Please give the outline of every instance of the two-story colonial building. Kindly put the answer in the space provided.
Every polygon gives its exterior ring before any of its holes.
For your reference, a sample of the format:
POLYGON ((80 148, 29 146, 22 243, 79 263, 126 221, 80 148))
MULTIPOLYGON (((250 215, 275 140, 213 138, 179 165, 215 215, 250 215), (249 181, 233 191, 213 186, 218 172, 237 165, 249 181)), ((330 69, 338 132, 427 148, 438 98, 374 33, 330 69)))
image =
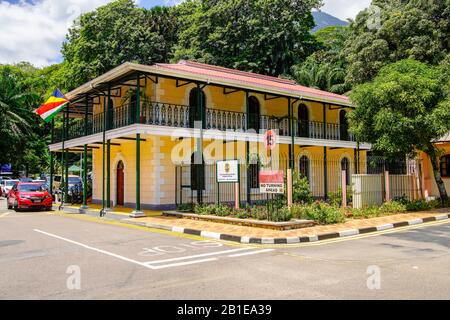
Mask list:
POLYGON ((241 201, 251 203, 265 198, 258 192, 258 174, 260 167, 258 152, 266 129, 276 129, 279 137, 279 152, 282 169, 289 167, 300 171, 309 181, 311 189, 316 197, 323 197, 339 188, 342 168, 350 174, 365 171, 366 152, 371 145, 357 142, 348 130, 346 114, 353 108, 348 97, 298 85, 294 81, 182 60, 176 64, 156 64, 151 66, 126 63, 79 87, 65 95, 71 104, 61 113, 64 118, 64 130, 54 133, 50 151, 92 153, 93 173, 93 203, 103 203, 103 207, 126 206, 135 208, 134 216, 141 216, 141 209, 167 209, 184 202, 210 202, 227 201, 228 186, 215 184, 214 163, 208 163, 204 152, 215 159, 239 159, 241 163, 241 201), (197 153, 188 154, 177 151, 182 144, 191 146, 197 153), (204 161, 190 162, 203 153, 204 161), (179 155, 181 159, 175 160, 173 155, 179 155))

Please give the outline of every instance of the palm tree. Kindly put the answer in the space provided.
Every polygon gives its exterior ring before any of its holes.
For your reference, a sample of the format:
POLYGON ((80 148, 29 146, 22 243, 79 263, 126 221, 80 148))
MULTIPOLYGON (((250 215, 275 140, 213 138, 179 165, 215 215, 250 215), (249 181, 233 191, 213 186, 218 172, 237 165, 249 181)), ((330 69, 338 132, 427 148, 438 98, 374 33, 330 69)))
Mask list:
POLYGON ((17 76, 13 73, 12 69, 3 66, 0 70, 0 134, 2 138, 13 137, 18 137, 29 132, 31 120, 32 119, 31 106, 36 97, 29 93, 23 92, 18 82, 17 76))
POLYGON ((294 78, 299 84, 318 89, 341 94, 345 92, 347 88, 344 81, 345 75, 345 70, 339 66, 328 63, 321 63, 311 60, 302 64, 293 66, 292 70, 294 78))

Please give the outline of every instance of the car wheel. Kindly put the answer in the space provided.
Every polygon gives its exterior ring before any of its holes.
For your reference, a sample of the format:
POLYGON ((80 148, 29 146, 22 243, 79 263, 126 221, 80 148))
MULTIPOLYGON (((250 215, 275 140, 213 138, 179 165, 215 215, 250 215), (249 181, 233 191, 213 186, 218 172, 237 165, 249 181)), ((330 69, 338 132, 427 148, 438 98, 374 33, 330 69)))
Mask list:
POLYGON ((8 210, 14 209, 13 208, 12 206, 9 202, 8 200, 7 205, 8 210))

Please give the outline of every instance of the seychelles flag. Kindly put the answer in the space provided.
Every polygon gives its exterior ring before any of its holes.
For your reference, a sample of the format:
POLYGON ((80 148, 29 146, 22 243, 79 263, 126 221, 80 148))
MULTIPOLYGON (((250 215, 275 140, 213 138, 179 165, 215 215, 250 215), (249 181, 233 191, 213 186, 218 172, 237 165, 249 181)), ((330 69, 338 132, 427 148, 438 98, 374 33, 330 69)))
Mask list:
POLYGON ((39 115, 45 122, 49 122, 56 116, 59 111, 63 109, 65 105, 69 103, 69 102, 60 91, 57 87, 51 96, 45 103, 35 110, 35 113, 39 115))

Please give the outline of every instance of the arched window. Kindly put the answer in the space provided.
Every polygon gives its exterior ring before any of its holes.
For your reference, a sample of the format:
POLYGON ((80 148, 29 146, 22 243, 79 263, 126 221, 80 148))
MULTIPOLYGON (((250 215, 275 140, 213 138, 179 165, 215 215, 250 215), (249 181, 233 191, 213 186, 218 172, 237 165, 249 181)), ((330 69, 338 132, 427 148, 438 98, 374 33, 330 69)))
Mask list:
POLYGON ((350 160, 349 162, 348 158, 343 158, 341 161, 341 170, 345 170, 346 172, 346 185, 350 185, 350 160))
POLYGON ((301 137, 309 137, 309 118, 308 109, 306 105, 302 104, 300 104, 298 108, 298 136, 301 137))
POLYGON ((190 91, 189 98, 189 105, 190 109, 189 118, 189 122, 190 128, 194 128, 194 122, 197 121, 201 121, 202 119, 202 110, 203 112, 203 128, 205 128, 206 118, 206 98, 204 93, 201 89, 199 93, 198 88, 194 88, 190 91), (201 94, 201 105, 200 107, 198 101, 199 103, 198 96, 199 94, 201 94))
POLYGON ((349 140, 348 127, 348 123, 346 115, 348 113, 344 110, 341 110, 339 114, 340 128, 340 140, 348 141, 349 140))
POLYGON ((249 107, 248 113, 248 129, 252 129, 259 133, 260 127, 260 106, 259 102, 257 98, 253 96, 252 95, 249 99, 248 103, 249 107))
POLYGON ((304 155, 300 157, 299 162, 299 172, 302 177, 306 177, 308 181, 309 183, 310 181, 310 173, 309 175, 310 169, 310 161, 308 157, 304 155))
POLYGON ((440 159, 440 173, 442 177, 450 177, 450 154, 448 155, 442 156, 440 159))
POLYGON ((205 171, 204 160, 202 156, 202 162, 201 164, 197 164, 195 163, 196 157, 196 153, 193 153, 191 157, 191 162, 190 166, 191 172, 191 190, 205 190, 205 171))

